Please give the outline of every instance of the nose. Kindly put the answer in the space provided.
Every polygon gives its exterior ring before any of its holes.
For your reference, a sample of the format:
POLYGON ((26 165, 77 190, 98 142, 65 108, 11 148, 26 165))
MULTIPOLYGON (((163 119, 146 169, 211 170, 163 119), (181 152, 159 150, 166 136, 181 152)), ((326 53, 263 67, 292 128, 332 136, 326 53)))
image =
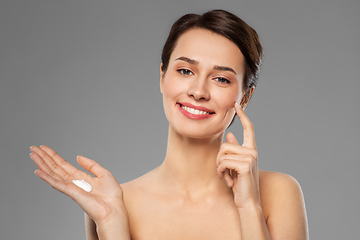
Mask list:
POLYGON ((188 91, 188 95, 193 97, 196 100, 201 100, 201 99, 205 100, 209 100, 210 98, 210 92, 208 91, 207 80, 208 79, 199 77, 195 79, 194 79, 190 86, 188 91))

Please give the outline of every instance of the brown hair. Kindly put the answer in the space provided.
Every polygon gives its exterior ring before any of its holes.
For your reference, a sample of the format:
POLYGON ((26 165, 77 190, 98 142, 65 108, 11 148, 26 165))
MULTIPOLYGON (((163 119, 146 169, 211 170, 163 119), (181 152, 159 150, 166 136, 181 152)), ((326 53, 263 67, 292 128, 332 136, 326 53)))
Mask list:
POLYGON ((162 59, 162 71, 165 73, 168 67, 170 57, 175 47, 177 41, 180 36, 187 31, 194 28, 201 28, 206 29, 223 36, 235 43, 241 51, 245 59, 245 74, 243 82, 243 88, 246 93, 257 84, 261 61, 263 53, 259 38, 255 30, 245 23, 245 22, 235 15, 224 10, 212 10, 201 15, 195 14, 186 14, 179 19, 173 24, 166 42, 163 48, 161 59, 162 59))

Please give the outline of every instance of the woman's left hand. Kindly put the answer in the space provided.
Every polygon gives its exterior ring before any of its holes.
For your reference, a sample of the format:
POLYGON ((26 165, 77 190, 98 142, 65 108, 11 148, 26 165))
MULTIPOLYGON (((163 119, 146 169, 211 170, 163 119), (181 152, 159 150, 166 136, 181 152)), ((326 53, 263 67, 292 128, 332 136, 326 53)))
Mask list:
POLYGON ((220 178, 224 178, 230 188, 231 186, 232 188, 235 204, 238 209, 242 209, 252 205, 261 206, 259 187, 258 155, 255 141, 253 125, 244 112, 236 103, 235 105, 235 109, 243 127, 243 144, 240 145, 233 134, 229 132, 226 137, 226 141, 221 146, 217 159, 217 173, 220 178))

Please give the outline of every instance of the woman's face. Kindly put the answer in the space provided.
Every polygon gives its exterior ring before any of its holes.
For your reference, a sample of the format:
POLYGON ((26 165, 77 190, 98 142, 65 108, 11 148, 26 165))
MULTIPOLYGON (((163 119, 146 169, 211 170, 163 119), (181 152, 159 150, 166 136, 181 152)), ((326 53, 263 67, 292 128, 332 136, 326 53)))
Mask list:
POLYGON ((189 30, 180 36, 174 49, 171 55, 168 67, 165 73, 161 72, 161 77, 160 86, 163 97, 164 110, 171 127, 177 132, 184 136, 196 138, 205 138, 222 134, 229 125, 235 113, 234 106, 235 101, 239 102, 242 97, 242 83, 245 71, 244 66, 244 58, 240 50, 233 42, 222 36, 205 29, 196 28, 189 30))

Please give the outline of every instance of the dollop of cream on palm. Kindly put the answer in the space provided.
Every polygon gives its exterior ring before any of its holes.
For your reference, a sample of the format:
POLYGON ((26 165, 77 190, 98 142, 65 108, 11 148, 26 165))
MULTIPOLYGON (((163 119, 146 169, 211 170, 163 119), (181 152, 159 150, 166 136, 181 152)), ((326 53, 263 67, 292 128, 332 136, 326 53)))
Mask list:
POLYGON ((89 192, 92 190, 92 187, 88 182, 84 181, 84 179, 80 180, 72 180, 73 183, 77 186, 83 189, 84 191, 89 192))

